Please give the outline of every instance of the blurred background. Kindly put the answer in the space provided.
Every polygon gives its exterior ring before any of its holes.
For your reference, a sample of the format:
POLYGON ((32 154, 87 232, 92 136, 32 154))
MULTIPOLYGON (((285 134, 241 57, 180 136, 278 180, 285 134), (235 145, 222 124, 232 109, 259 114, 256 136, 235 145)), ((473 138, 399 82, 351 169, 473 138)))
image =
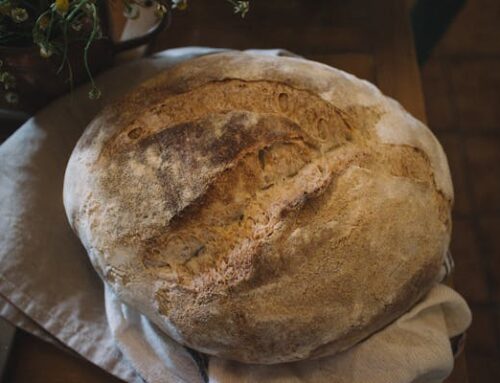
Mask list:
POLYGON ((454 183, 456 200, 453 215, 453 236, 451 250, 456 263, 455 278, 455 287, 467 300, 473 311, 472 327, 468 331, 466 348, 467 362, 471 382, 500 382, 500 376, 500 205, 500 0, 467 0, 421 68, 421 74, 429 125, 442 144, 448 157, 454 183))

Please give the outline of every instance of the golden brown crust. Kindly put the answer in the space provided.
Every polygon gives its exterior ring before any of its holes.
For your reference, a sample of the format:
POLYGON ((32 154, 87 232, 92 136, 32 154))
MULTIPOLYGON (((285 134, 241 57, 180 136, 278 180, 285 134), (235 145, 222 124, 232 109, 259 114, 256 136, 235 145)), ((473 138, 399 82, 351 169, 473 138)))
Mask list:
POLYGON ((206 56, 180 65, 151 80, 97 117, 81 138, 68 165, 65 183, 65 204, 69 219, 88 251, 96 269, 122 299, 138 308, 176 340, 203 352, 250 363, 278 363, 337 353, 386 325, 413 305, 434 283, 450 236, 449 214, 453 196, 447 165, 441 148, 428 129, 369 84, 337 70, 304 60, 261 56, 234 52, 206 56))

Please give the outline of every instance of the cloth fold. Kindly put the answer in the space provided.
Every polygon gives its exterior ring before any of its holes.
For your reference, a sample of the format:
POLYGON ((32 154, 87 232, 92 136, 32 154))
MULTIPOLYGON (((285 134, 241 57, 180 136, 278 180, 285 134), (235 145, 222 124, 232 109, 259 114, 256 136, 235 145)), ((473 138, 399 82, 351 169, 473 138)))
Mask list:
POLYGON ((212 358, 209 365, 210 383, 227 383, 231 382, 250 383, 266 382, 271 383, 380 383, 422 382, 431 383, 438 383, 447 377, 453 368, 453 357, 448 339, 459 334, 469 325, 470 313, 464 300, 453 289, 440 284, 433 288, 426 297, 410 311, 382 330, 355 346, 340 354, 315 360, 268 366, 252 366, 216 358, 212 358))
MULTIPOLYGON (((56 101, 27 122, 0 147, 0 315, 26 330, 61 347, 70 349, 114 375, 128 382, 178 382, 201 383, 200 364, 189 350, 171 340, 138 312, 118 301, 111 291, 107 290, 91 266, 85 251, 67 223, 62 200, 62 189, 65 167, 71 151, 87 124, 104 106, 154 74, 189 58, 222 50, 212 48, 192 47, 169 50, 149 58, 123 65, 99 76, 96 81, 103 92, 102 98, 96 101, 88 100, 88 86, 77 89, 74 93, 56 101)), ((464 331, 470 323, 470 312, 462 298, 451 289, 438 284, 420 304, 383 330, 338 356, 283 365, 267 366, 246 365, 208 357, 207 379, 212 383, 241 382, 398 382, 439 382, 451 371, 453 360, 448 338, 464 331)), ((291 54, 280 50, 256 52, 276 55, 291 54)))

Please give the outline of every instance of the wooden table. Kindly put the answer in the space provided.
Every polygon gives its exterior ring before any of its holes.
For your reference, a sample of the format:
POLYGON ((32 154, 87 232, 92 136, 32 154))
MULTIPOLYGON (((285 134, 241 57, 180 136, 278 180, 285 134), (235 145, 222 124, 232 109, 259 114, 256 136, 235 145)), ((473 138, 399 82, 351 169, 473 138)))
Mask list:
MULTIPOLYGON (((338 67, 377 84, 385 94, 392 96, 403 104, 405 108, 421 120, 426 120, 422 89, 405 2, 401 0, 272 0, 252 0, 252 9, 245 20, 233 15, 225 0, 195 0, 187 11, 175 15, 171 28, 163 33, 152 46, 152 52, 179 46, 198 45, 226 47, 238 49, 255 48, 284 48, 304 56, 338 67)), ((6 371, 6 382, 113 382, 117 380, 83 360, 59 350, 18 330, 6 371)), ((467 378, 464 356, 462 356, 447 383, 467 383, 467 378)))

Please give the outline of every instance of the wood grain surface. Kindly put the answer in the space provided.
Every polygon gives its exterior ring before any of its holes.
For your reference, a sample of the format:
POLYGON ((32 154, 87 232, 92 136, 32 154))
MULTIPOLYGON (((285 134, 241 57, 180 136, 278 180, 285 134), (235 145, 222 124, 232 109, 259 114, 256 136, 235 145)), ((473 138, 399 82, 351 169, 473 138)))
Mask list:
MULTIPOLYGON (((417 64, 405 2, 398 0, 356 0, 342 1, 320 0, 252 0, 252 8, 245 20, 233 15, 225 0, 192 0, 189 10, 175 15, 171 28, 165 31, 150 48, 152 52, 180 46, 214 46, 238 49, 257 48, 284 48, 306 57, 340 68, 377 84, 383 92, 401 102, 407 110, 425 122, 426 117, 419 70, 417 64)), ((116 379, 84 360, 41 341, 21 331, 17 331, 12 352, 9 359, 4 382, 22 382, 42 383, 52 382, 116 382, 116 379)), ((468 382, 464 356, 460 356, 453 374, 446 383, 464 383, 468 382)))

